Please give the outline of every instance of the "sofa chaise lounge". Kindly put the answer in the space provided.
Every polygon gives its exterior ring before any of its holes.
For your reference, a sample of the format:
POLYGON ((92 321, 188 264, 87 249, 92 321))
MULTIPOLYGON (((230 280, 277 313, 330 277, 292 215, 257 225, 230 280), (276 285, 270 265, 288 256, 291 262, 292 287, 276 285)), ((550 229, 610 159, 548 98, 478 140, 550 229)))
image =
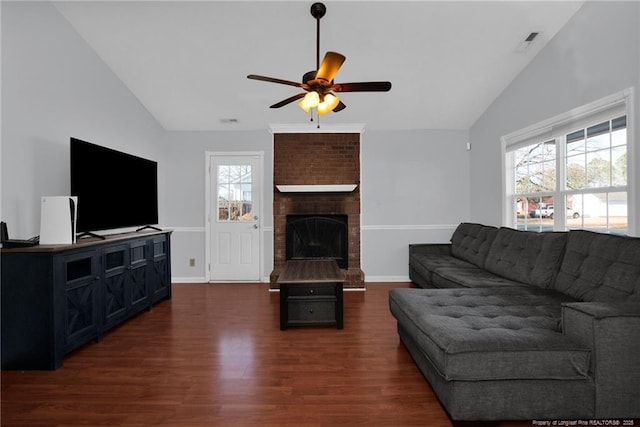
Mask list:
POLYGON ((534 233, 462 222, 454 232, 450 244, 428 244, 410 245, 410 278, 421 288, 400 288, 389 291, 389 307, 397 322, 399 336, 452 419, 456 421, 625 419, 640 417, 640 239, 582 231, 534 233))

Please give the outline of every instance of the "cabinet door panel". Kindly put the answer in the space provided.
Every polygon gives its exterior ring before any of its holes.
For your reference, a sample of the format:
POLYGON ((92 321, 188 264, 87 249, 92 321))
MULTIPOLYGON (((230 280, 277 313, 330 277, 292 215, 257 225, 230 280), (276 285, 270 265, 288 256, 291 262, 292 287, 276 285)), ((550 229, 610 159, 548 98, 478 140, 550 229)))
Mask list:
POLYGON ((98 272, 99 258, 94 250, 65 256, 61 260, 64 266, 65 277, 64 318, 64 352, 66 353, 80 346, 93 339, 99 338, 101 328, 99 312, 99 303, 98 284, 100 279, 98 272))
POLYGON ((119 275, 114 275, 109 277, 105 277, 104 284, 104 305, 105 327, 110 327, 119 322, 119 320, 125 317, 127 308, 125 286, 125 278, 123 273, 119 275))
POLYGON ((130 293, 131 297, 132 305, 140 304, 141 303, 148 299, 147 280, 147 272, 146 265, 142 267, 134 268, 131 271, 130 293))
POLYGON ((73 348, 75 343, 83 340, 83 337, 90 339, 96 336, 97 327, 95 310, 96 308, 96 288, 94 282, 89 282, 82 285, 67 290, 67 322, 66 326, 67 334, 67 344, 73 348))
POLYGON ((130 243, 130 280, 128 284, 129 290, 128 290, 131 303, 131 314, 135 313, 145 308, 150 307, 150 303, 148 277, 149 275, 148 270, 149 264, 148 260, 149 248, 148 240, 143 240, 130 243))
POLYGON ((128 245, 118 245, 105 249, 103 257, 104 261, 104 282, 103 286, 104 298, 104 308, 103 313, 105 321, 105 328, 109 328, 117 324, 125 318, 130 304, 126 290, 127 286, 129 258, 128 257, 128 245))
POLYGON ((69 285, 79 280, 93 279, 96 274, 96 269, 94 263, 93 255, 90 253, 88 254, 84 254, 73 256, 66 260, 65 267, 66 283, 69 285))
POLYGON ((150 286, 150 291, 153 304, 164 298, 168 298, 170 295, 170 284, 168 254, 168 242, 167 237, 161 236, 153 239, 152 245, 153 249, 152 274, 149 282, 150 286))

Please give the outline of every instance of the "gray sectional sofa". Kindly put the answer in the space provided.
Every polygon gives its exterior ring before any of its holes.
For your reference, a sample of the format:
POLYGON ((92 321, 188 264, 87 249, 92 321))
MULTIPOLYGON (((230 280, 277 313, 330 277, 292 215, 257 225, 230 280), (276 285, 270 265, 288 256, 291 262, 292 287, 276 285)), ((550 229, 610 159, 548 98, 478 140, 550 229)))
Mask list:
POLYGON ((430 244, 410 245, 410 277, 419 288, 399 288, 389 291, 389 307, 397 322, 399 336, 452 419, 456 421, 523 420, 580 420, 640 418, 640 239, 582 231, 534 233, 462 222, 454 232, 450 244, 430 244))

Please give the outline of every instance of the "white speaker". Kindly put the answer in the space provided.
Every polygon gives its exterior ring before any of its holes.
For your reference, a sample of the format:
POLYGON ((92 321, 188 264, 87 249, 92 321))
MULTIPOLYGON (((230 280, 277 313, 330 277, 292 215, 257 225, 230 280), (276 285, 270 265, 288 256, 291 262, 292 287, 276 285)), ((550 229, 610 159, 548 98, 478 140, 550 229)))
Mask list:
POLYGON ((40 245, 52 244, 71 244, 76 242, 77 197, 73 196, 43 196, 41 202, 40 245))

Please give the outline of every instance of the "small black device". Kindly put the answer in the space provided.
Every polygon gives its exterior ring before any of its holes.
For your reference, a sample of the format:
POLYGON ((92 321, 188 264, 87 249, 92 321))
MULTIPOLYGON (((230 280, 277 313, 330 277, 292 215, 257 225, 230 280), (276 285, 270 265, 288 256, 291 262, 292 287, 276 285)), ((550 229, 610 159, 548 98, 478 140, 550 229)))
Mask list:
POLYGON ((3 248, 7 248, 26 247, 38 245, 39 241, 38 237, 33 237, 35 238, 25 240, 19 239, 9 239, 7 224, 4 222, 0 222, 0 242, 3 248))

